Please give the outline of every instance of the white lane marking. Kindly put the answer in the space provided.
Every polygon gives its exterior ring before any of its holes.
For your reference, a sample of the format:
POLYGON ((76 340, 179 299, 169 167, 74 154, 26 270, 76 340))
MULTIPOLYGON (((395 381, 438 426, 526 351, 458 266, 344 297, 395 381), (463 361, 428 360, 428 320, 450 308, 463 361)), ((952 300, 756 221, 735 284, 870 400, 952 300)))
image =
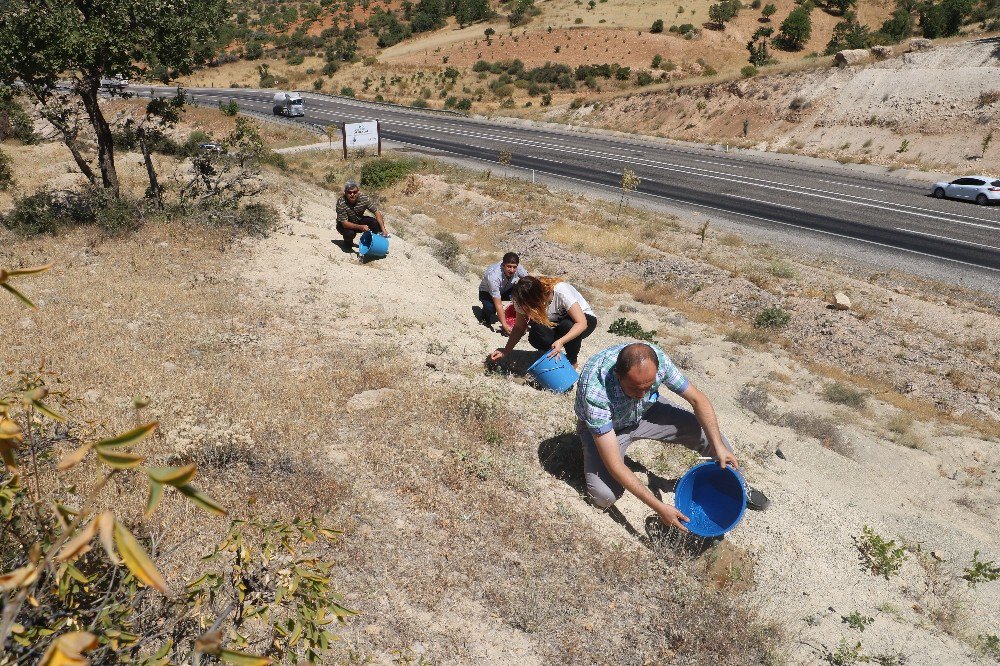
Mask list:
MULTIPOLYGON (((895 251, 904 252, 921 256, 934 260, 955 263, 977 269, 987 270, 1000 273, 1000 269, 955 259, 933 255, 928 253, 869 240, 861 239, 846 235, 775 220, 745 213, 730 211, 707 205, 689 202, 667 196, 641 192, 636 192, 641 196, 647 196, 675 202, 683 205, 709 209, 727 215, 736 215, 815 233, 841 238, 849 241, 863 243, 880 247, 895 251)), ((603 187, 614 190, 618 190, 616 186, 601 183, 541 170, 535 171, 555 177, 584 183, 590 186, 603 187)), ((464 159, 471 159, 494 164, 491 160, 467 155, 443 149, 435 148, 436 152, 450 153, 464 159)), ((424 145, 392 139, 393 143, 415 146, 426 149, 424 145)), ((526 171, 530 169, 515 167, 526 171)))
POLYGON ((727 167, 728 168, 742 169, 745 167, 731 164, 698 159, 694 159, 695 162, 710 164, 727 167))
POLYGON ((752 198, 733 194, 726 194, 725 196, 751 201, 762 204, 785 208, 796 210, 802 210, 802 208, 766 201, 752 198))
MULTIPOLYGON (((729 180, 752 186, 786 191, 790 189, 803 191, 794 193, 821 199, 837 201, 851 205, 874 208, 886 211, 1000 231, 1000 227, 966 222, 955 218, 959 217, 980 222, 992 222, 990 220, 950 213, 943 214, 930 209, 877 200, 862 200, 857 196, 808 187, 732 174, 667 162, 659 162, 629 158, 616 158, 605 153, 562 147, 521 138, 510 138, 465 131, 460 131, 404 122, 393 122, 397 126, 420 130, 487 140, 502 143, 511 143, 612 161, 643 165, 653 168, 720 180, 729 180), (923 211, 939 214, 933 215, 911 211, 923 211), (836 196, 826 196, 817 193, 831 194, 836 196)), ((324 115, 335 115, 331 112, 323 112, 324 115)))
POLYGON ((976 246, 1000 251, 1000 247, 993 246, 975 242, 962 240, 941 235, 933 234, 897 227, 897 230, 928 237, 941 239, 963 244, 976 246))
POLYGON ((819 182, 829 183, 845 187, 849 187, 874 191, 881 192, 886 191, 882 189, 845 183, 837 181, 818 179, 819 182))

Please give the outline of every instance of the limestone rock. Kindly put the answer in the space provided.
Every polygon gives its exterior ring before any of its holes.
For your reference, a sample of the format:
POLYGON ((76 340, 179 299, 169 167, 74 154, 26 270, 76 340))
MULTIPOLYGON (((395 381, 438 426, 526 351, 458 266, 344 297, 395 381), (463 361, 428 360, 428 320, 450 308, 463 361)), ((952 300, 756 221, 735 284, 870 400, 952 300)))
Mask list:
POLYGON ((863 64, 868 62, 871 54, 867 49, 848 49, 836 53, 835 58, 835 62, 841 66, 850 66, 863 64))
POLYGON ((842 292, 835 292, 834 297, 833 308, 839 310, 850 310, 852 306, 851 302, 848 296, 842 292))
POLYGON ((924 51, 929 50, 934 47, 931 40, 924 38, 914 38, 909 41, 910 51, 924 51))
POLYGON ((346 412, 353 413, 379 407, 387 407, 396 393, 396 390, 387 388, 370 390, 353 395, 347 402, 345 406, 346 412))

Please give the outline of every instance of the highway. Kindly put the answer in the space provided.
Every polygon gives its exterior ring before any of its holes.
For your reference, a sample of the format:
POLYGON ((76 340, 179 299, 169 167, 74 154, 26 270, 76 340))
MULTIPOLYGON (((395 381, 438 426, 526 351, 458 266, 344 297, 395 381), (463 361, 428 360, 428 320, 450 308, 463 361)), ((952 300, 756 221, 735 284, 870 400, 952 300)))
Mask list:
MULTIPOLYGON (((936 200, 928 196, 931 180, 927 184, 815 163, 803 164, 752 151, 727 152, 689 145, 671 145, 637 136, 633 139, 586 133, 561 127, 523 127, 460 115, 364 102, 348 98, 302 93, 307 116, 294 120, 320 126, 379 119, 384 140, 452 155, 497 163, 500 150, 512 152, 511 165, 585 184, 619 188, 623 169, 630 168, 642 179, 637 193, 689 208, 760 226, 793 228, 863 243, 870 249, 909 253, 1000 273, 1000 206, 981 207, 967 202, 936 200)), ((242 109, 270 115, 273 93, 248 89, 187 89, 194 102, 214 106, 220 101, 236 100, 242 109)), ((173 89, 132 87, 135 94, 172 94, 173 89)))

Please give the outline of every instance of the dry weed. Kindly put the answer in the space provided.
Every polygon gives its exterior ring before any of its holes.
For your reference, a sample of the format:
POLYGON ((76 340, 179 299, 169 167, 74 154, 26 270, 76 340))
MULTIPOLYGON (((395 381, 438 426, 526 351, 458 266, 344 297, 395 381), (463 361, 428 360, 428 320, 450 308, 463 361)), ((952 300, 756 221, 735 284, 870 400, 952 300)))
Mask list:
POLYGON ((640 248, 639 233, 633 228, 622 225, 598 228, 567 220, 558 220, 546 229, 545 238, 565 247, 592 255, 621 261, 629 259, 636 260, 648 254, 640 248))

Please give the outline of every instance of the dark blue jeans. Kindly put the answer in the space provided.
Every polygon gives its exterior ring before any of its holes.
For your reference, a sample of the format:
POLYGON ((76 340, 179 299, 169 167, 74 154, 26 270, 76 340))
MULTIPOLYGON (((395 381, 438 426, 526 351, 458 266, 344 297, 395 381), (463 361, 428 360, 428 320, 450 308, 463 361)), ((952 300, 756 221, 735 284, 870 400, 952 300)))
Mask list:
MULTIPOLYGON (((573 320, 568 316, 553 327, 544 326, 531 321, 528 330, 528 343, 539 351, 549 351, 555 340, 567 334, 574 324, 573 320)), ((566 358, 572 365, 577 363, 582 341, 590 335, 596 329, 597 321, 593 315, 586 314, 587 328, 578 336, 564 345, 566 358)))
MULTIPOLYGON (((488 326, 498 321, 498 315, 491 296, 488 292, 480 291, 479 296, 483 313, 483 323, 488 326)), ((512 289, 501 294, 500 301, 510 300, 512 289)))

